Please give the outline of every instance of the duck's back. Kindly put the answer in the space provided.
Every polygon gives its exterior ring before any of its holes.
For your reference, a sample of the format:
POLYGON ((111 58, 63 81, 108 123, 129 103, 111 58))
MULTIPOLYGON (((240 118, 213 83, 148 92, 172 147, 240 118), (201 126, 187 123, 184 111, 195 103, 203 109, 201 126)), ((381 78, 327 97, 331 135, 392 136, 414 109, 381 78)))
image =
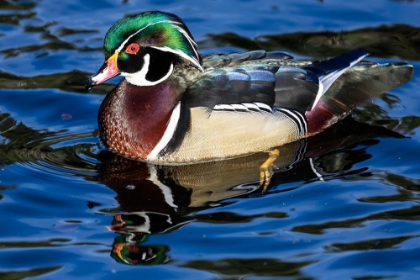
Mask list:
POLYGON ((331 60, 319 62, 295 61, 287 54, 279 52, 270 53, 259 51, 242 54, 214 55, 204 60, 204 74, 190 86, 183 98, 184 105, 189 108, 188 127, 177 146, 168 147, 148 158, 149 161, 166 162, 194 162, 214 160, 235 157, 259 151, 267 151, 273 147, 282 145, 317 133, 348 115, 356 106, 380 94, 407 82, 413 76, 413 67, 404 63, 388 64, 379 64, 367 62, 351 63, 368 54, 362 51, 354 51, 337 61, 331 60), (347 70, 339 74, 328 84, 329 89, 319 96, 320 90, 330 81, 321 80, 328 75, 333 75, 343 69, 347 70))

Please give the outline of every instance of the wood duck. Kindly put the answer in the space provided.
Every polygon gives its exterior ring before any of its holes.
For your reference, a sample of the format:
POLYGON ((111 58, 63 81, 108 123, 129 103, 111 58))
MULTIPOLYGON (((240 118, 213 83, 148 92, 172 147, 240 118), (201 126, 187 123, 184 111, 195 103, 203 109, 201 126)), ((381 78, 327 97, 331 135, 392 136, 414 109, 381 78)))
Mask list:
POLYGON ((279 155, 273 148, 316 134, 347 116, 357 105, 410 80, 413 75, 413 67, 405 63, 381 64, 362 61, 369 53, 361 50, 354 50, 331 59, 319 61, 296 61, 287 53, 277 51, 269 52, 260 50, 242 53, 216 54, 201 58, 193 37, 184 22, 177 15, 156 11, 151 11, 126 16, 111 27, 104 39, 105 62, 96 74, 87 81, 86 89, 119 75, 125 76, 105 98, 100 108, 98 117, 100 137, 106 147, 112 151, 125 157, 157 164, 187 164, 227 159, 264 151, 270 152, 270 159, 279 155))

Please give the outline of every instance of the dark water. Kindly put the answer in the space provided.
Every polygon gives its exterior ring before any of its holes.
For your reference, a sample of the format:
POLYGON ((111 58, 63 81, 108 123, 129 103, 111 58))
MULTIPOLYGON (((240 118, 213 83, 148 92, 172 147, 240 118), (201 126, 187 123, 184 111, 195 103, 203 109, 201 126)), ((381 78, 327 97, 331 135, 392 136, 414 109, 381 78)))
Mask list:
POLYGON ((260 279, 420 279, 420 75, 416 74, 411 82, 358 109, 353 116, 317 137, 283 147, 281 161, 269 189, 264 193, 258 188, 259 166, 267 155, 256 155, 243 159, 197 166, 159 167, 126 160, 106 152, 98 139, 96 118, 99 105, 112 85, 98 87, 87 93, 83 87, 86 77, 96 71, 103 61, 102 40, 108 28, 125 14, 145 10, 159 9, 176 13, 186 21, 199 44, 203 54, 249 50, 262 48, 286 50, 298 58, 320 58, 335 55, 349 49, 364 48, 371 52, 370 60, 379 62, 405 60, 414 65, 416 73, 420 72, 420 1, 238 1, 31 1, 0 0, 0 279, 121 279, 158 278, 205 279, 225 278, 260 279))

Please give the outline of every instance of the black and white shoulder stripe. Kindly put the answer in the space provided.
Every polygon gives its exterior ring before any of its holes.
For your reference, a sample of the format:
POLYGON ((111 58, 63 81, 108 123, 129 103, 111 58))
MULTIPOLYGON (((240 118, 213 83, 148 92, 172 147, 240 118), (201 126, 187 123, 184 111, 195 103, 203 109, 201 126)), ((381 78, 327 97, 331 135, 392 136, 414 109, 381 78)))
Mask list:
POLYGON ((273 113, 273 112, 272 108, 268 105, 264 103, 260 102, 253 102, 255 103, 250 103, 230 104, 218 104, 214 106, 213 110, 216 111, 225 111, 246 112, 252 112, 250 111, 257 112, 266 112, 273 113))
POLYGON ((307 121, 305 115, 300 112, 296 110, 287 109, 283 108, 276 107, 275 110, 282 113, 284 115, 295 123, 297 127, 299 136, 305 136, 308 130, 307 127, 307 121))

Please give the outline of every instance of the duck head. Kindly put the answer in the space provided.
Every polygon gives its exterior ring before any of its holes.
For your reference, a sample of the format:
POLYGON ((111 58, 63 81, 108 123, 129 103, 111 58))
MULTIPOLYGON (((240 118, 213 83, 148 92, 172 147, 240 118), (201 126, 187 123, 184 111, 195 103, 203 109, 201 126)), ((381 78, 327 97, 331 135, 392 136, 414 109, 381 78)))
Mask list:
POLYGON ((197 46, 190 32, 184 22, 177 16, 169 13, 154 11, 125 16, 110 28, 104 40, 104 45, 105 61, 99 71, 88 80, 85 87, 88 89, 95 85, 102 83, 118 75, 124 76, 129 83, 138 86, 150 86, 155 85, 167 79, 172 73, 175 64, 181 62, 188 62, 202 71, 200 54, 199 56, 197 46))

